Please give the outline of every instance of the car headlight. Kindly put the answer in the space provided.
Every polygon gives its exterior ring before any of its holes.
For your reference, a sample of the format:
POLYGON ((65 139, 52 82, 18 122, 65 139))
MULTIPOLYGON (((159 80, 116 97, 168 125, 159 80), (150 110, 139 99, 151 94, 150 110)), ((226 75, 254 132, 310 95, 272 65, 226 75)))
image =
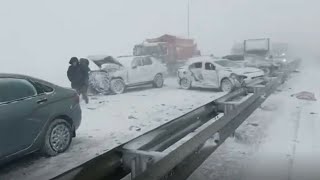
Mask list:
POLYGON ((287 62, 287 59, 283 59, 283 62, 287 62))

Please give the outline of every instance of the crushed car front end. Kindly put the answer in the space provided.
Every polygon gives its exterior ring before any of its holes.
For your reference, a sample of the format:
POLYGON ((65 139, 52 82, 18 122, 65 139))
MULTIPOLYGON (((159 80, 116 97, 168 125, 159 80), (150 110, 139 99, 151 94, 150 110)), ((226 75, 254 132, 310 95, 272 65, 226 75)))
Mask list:
POLYGON ((255 68, 242 68, 238 70, 234 70, 230 77, 237 88, 238 87, 245 86, 249 84, 256 84, 263 83, 265 80, 265 75, 263 71, 259 69, 255 68))

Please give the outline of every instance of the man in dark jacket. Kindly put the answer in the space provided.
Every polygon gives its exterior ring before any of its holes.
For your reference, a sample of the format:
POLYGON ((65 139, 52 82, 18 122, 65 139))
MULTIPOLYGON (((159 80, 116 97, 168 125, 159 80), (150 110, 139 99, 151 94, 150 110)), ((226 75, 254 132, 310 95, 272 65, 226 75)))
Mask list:
POLYGON ((79 62, 78 58, 74 57, 72 57, 69 62, 70 65, 67 72, 68 79, 69 79, 71 83, 71 87, 77 91, 80 96, 81 94, 86 103, 88 103, 88 99, 86 89, 86 77, 88 77, 88 73, 85 73, 79 62))
POLYGON ((83 95, 83 98, 87 104, 89 101, 87 94, 89 83, 89 74, 90 70, 89 65, 89 61, 87 59, 81 58, 80 61, 80 65, 81 75, 82 73, 84 83, 80 90, 82 95, 83 95))
POLYGON ((82 84, 82 76, 79 64, 79 62, 78 58, 74 57, 72 57, 69 62, 70 65, 67 72, 68 79, 69 79, 71 83, 71 87, 76 90, 78 91, 80 88, 82 84))

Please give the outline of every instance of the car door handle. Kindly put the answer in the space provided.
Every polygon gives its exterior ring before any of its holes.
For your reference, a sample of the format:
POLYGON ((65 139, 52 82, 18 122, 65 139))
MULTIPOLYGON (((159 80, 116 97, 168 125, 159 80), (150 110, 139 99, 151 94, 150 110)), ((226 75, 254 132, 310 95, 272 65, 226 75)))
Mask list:
POLYGON ((38 104, 42 104, 48 101, 48 99, 44 98, 37 101, 38 104))

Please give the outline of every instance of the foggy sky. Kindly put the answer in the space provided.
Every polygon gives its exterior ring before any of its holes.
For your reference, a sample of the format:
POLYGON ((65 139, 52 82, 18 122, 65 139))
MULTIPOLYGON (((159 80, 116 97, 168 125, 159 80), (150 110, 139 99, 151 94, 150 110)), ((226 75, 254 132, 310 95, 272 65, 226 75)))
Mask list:
MULTIPOLYGON (((132 54, 133 45, 141 42, 146 38, 156 37, 166 33, 181 36, 187 36, 187 0, 78 0, 0 0, 0 20, 1 24, 0 31, 0 72, 16 72, 41 76, 53 69, 59 69, 59 74, 51 73, 49 80, 65 78, 65 71, 68 65, 68 61, 71 56, 86 56, 94 54, 102 54, 121 55, 132 54), (28 65, 22 64, 28 61, 28 65)), ((289 42, 292 48, 297 49, 302 52, 317 55, 320 44, 320 2, 316 0, 190 0, 190 27, 191 37, 196 40, 201 51, 205 54, 212 53, 219 56, 229 53, 233 43, 243 41, 244 39, 269 37, 274 41, 289 42)))

